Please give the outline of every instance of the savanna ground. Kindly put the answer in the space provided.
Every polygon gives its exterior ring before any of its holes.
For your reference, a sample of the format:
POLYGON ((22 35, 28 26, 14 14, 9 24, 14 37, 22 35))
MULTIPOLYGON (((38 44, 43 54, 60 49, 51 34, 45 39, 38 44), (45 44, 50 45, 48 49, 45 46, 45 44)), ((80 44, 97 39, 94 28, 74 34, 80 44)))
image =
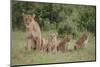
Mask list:
MULTIPOLYGON (((25 36, 26 36, 25 32, 19 31, 15 31, 13 32, 12 33, 12 64, 14 65, 18 65, 22 64, 20 65, 27 64, 39 64, 52 63, 67 62, 65 63, 69 62, 82 61, 89 61, 96 60, 95 57, 96 57, 95 54, 95 48, 96 50, 95 43, 95 39, 94 35, 91 34, 89 40, 88 45, 87 43, 87 48, 84 48, 76 50, 75 51, 62 53, 63 52, 57 52, 56 54, 52 53, 48 53, 44 52, 45 53, 41 53, 34 51, 29 51, 25 50, 26 41, 24 40, 26 39, 25 36)), ((76 41, 79 37, 75 38, 77 39, 71 39, 70 43, 68 47, 68 49, 72 49, 72 51, 76 41)), ((44 37, 48 38, 49 34, 49 32, 47 31, 43 31, 42 34, 44 37)))

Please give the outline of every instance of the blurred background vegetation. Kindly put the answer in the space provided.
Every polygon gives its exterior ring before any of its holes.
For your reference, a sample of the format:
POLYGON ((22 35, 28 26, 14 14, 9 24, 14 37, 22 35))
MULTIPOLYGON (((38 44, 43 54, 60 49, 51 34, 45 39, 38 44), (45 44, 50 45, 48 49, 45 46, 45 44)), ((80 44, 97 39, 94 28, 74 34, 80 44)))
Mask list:
POLYGON ((96 24, 96 7, 94 6, 84 5, 86 6, 81 5, 77 5, 65 4, 61 4, 49 3, 45 3, 29 2, 25 2, 16 1, 12 2, 12 27, 13 31, 20 30, 25 31, 25 27, 23 23, 22 13, 34 15, 36 16, 36 20, 39 24, 41 28, 42 31, 56 30, 59 34, 59 35, 68 34, 75 36, 77 36, 78 32, 88 31, 94 34, 95 36, 96 26, 95 28, 96 24))

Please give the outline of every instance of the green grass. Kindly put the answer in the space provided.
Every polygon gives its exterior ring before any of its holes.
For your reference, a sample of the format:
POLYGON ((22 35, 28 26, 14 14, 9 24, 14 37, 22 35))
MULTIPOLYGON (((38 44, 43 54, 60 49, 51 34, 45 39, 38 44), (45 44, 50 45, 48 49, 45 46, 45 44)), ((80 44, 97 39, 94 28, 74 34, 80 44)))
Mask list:
MULTIPOLYGON (((37 64, 52 63, 63 62, 67 62, 82 61, 89 61, 96 60, 95 57, 95 48, 96 50, 95 45, 95 38, 92 34, 90 37, 89 42, 87 46, 87 48, 80 49, 70 52, 64 52, 66 53, 59 52, 55 54, 53 53, 41 53, 34 51, 29 51, 25 50, 26 39, 25 36, 26 36, 25 32, 19 31, 14 31, 16 32, 12 32, 12 63, 13 65, 22 64, 22 65, 25 64, 37 64)), ((77 39, 73 40, 75 39, 72 39, 68 47, 69 49, 73 49, 73 46, 76 44, 74 44, 77 39)), ((49 32, 47 30, 46 32, 42 32, 43 36, 48 37, 49 32)))

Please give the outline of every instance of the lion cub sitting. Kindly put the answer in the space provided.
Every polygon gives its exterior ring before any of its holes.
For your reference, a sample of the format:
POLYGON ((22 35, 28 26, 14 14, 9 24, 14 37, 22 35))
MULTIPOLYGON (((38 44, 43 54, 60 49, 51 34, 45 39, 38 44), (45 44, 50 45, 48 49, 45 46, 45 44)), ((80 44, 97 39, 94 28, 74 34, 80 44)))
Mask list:
POLYGON ((76 43, 75 48, 74 46, 75 49, 80 48, 86 47, 87 44, 89 39, 89 33, 87 32, 85 32, 79 39, 76 43))
POLYGON ((68 47, 68 44, 70 42, 70 38, 66 36, 65 36, 63 40, 59 41, 59 43, 57 47, 57 50, 59 51, 66 52, 64 51, 68 49, 68 48, 64 48, 67 46, 68 47))
POLYGON ((57 52, 57 47, 58 43, 57 36, 58 38, 58 33, 52 33, 50 36, 49 40, 48 38, 48 45, 47 46, 48 52, 57 52))

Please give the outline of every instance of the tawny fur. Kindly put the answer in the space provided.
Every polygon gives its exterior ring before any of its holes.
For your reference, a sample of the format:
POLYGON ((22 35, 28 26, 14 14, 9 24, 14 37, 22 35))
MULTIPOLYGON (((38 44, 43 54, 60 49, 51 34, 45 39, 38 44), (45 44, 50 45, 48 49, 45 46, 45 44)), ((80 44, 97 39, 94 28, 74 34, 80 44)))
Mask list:
MULTIPOLYGON (((40 50, 41 44, 41 32, 39 24, 34 20, 34 16, 28 15, 23 15, 23 18, 26 29, 27 35, 27 46, 32 46, 33 45, 32 41, 34 41, 36 49, 39 50, 40 50)), ((30 50, 32 48, 30 47, 26 47, 30 50)))
POLYGON ((41 40, 41 51, 46 52, 47 51, 47 47, 48 41, 47 39, 42 37, 41 40))
POLYGON ((59 41, 59 45, 57 46, 57 50, 59 51, 66 52, 64 51, 68 49, 68 48, 64 48, 67 46, 68 47, 68 44, 70 41, 70 37, 69 39, 66 35, 62 41, 59 41))
POLYGON ((77 48, 81 48, 86 46, 88 42, 89 37, 89 33, 87 32, 85 32, 79 39, 76 43, 75 48, 76 49, 77 48))
POLYGON ((57 50, 58 40, 57 39, 58 33, 52 33, 48 41, 47 49, 48 47, 48 52, 57 52, 57 50))

